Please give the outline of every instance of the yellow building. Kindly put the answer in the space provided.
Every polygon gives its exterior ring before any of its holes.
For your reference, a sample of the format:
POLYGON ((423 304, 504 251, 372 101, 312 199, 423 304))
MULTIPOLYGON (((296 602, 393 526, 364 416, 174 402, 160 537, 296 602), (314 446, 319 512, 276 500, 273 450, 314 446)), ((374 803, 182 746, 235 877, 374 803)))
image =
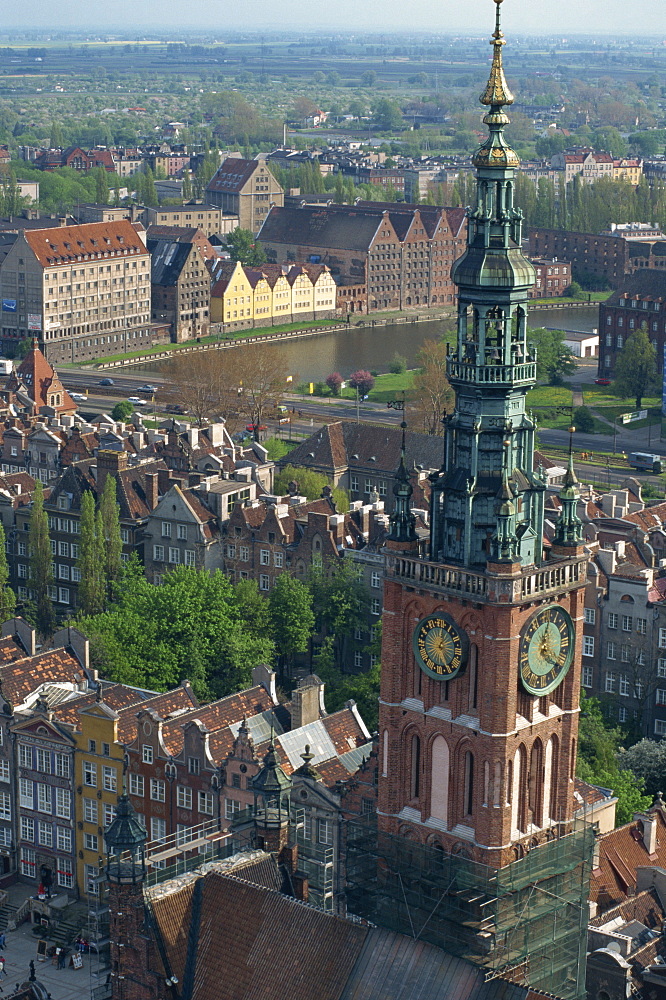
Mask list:
POLYGON ((327 266, 318 264, 299 264, 289 265, 265 264, 255 267, 244 267, 239 263, 216 264, 214 272, 215 277, 210 300, 210 322, 223 324, 227 329, 260 327, 299 321, 307 323, 316 319, 336 316, 336 284, 327 266))
POLYGON ((633 186, 637 186, 640 182, 643 172, 642 165, 642 160, 635 158, 633 159, 625 158, 613 160, 613 180, 627 179, 633 186))
POLYGON ((75 741, 75 805, 76 827, 77 883, 80 892, 95 894, 96 880, 101 860, 105 854, 103 832, 114 817, 118 796, 122 792, 123 770, 123 748, 118 742, 118 714, 101 701, 97 701, 78 710, 78 722, 73 733, 75 741))
POLYGON ((226 326, 235 327, 243 327, 252 326, 254 322, 254 290, 242 265, 238 262, 231 262, 219 269, 219 276, 211 292, 211 323, 222 323, 226 326))

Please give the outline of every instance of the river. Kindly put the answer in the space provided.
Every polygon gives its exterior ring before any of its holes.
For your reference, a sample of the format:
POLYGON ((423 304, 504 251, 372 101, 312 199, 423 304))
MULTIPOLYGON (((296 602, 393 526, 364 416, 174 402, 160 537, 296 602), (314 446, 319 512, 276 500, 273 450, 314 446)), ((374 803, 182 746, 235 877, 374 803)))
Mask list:
MULTIPOLYGON (((451 320, 388 325, 379 327, 351 327, 347 330, 284 342, 272 348, 284 355, 289 371, 300 380, 309 381, 323 380, 334 371, 346 378, 353 370, 362 369, 386 373, 395 353, 402 355, 410 368, 416 367, 418 351, 425 340, 439 338, 445 325, 450 325, 451 320)), ((598 326, 598 307, 550 310, 534 308, 529 314, 529 323, 533 328, 546 327, 573 331, 590 332, 598 326)), ((162 374, 161 366, 137 366, 144 374, 162 374)))

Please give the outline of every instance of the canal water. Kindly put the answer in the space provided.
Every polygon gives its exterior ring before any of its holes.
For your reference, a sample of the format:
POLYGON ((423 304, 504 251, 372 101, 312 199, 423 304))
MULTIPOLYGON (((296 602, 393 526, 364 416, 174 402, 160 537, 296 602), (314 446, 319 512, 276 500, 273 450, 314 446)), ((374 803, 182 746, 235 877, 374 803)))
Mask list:
MULTIPOLYGON (((347 330, 283 342, 270 348, 283 353, 289 371, 301 381, 322 381, 330 374, 337 371, 345 378, 358 368, 386 373, 396 352, 404 357, 409 368, 416 367, 418 353, 425 340, 438 340, 446 328, 450 328, 454 319, 439 321, 360 327, 352 326, 347 330)), ((534 309, 529 311, 529 325, 534 328, 543 327, 573 331, 590 332, 598 326, 598 306, 552 310, 534 309)), ((137 366, 145 374, 162 374, 161 366, 137 366)))

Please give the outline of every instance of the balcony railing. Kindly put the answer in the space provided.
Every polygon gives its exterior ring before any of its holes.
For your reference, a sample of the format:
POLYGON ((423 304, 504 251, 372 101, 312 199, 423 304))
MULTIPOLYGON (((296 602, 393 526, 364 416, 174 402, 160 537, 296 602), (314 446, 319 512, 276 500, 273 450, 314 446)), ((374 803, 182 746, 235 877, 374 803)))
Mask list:
POLYGON ((472 362, 461 362, 450 356, 447 362, 447 372, 449 379, 453 380, 482 385, 499 384, 515 385, 517 383, 530 383, 536 381, 536 362, 528 362, 511 365, 494 364, 490 365, 479 365, 472 362))
POLYGON ((481 602, 500 604, 519 601, 555 593, 581 585, 586 579, 586 562, 584 558, 565 559, 540 567, 529 567, 516 576, 496 576, 454 567, 449 565, 425 561, 412 556, 389 554, 387 558, 387 576, 420 587, 431 588, 469 597, 481 602))

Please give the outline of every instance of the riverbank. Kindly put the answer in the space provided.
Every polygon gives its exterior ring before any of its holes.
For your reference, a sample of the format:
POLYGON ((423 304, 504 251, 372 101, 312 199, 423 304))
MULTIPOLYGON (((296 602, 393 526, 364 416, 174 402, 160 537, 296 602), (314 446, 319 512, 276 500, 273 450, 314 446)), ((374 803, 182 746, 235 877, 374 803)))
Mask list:
POLYGON ((325 320, 311 323, 303 327, 292 324, 282 327, 270 327, 250 329, 236 332, 232 335, 220 336, 211 336, 194 341, 187 341, 180 344, 168 344, 156 346, 148 352, 144 351, 109 356, 97 362, 76 362, 72 364, 61 364, 58 368, 76 368, 104 370, 161 361, 176 353, 196 353, 213 350, 225 350, 247 344, 288 342, 300 338, 308 338, 323 334, 349 332, 378 327, 438 322, 453 319, 453 313, 449 311, 440 313, 418 314, 389 312, 360 317, 352 323, 342 323, 332 320, 325 320))

